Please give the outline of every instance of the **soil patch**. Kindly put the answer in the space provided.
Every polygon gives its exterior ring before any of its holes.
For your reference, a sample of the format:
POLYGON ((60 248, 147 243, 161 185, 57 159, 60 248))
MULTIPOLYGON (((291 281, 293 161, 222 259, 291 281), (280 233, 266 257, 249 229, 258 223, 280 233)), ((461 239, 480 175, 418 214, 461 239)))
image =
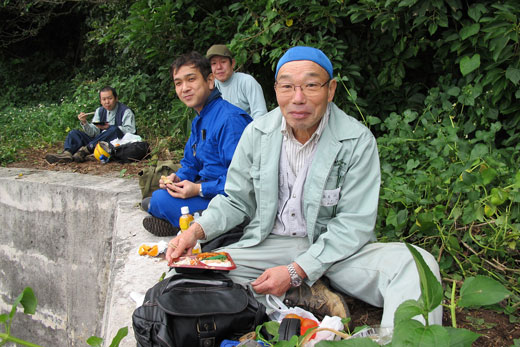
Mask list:
MULTIPOLYGON (((124 164, 114 162, 103 164, 97 161, 88 161, 83 163, 49 164, 43 159, 47 153, 58 153, 63 148, 57 144, 52 147, 41 149, 33 149, 21 151, 19 161, 6 165, 10 167, 28 168, 45 170, 73 172, 86 174, 137 179, 139 171, 150 164, 149 159, 134 163, 124 164)), ((477 310, 457 310, 456 315, 457 326, 482 334, 472 346, 492 347, 501 346, 515 346, 515 339, 520 340, 520 322, 517 315, 516 323, 511 323, 508 315, 491 310, 479 309, 477 310)), ((382 309, 374 307, 355 299, 348 298, 347 302, 352 315, 353 326, 372 325, 379 324, 382 314, 382 309)), ((451 327, 451 315, 445 308, 443 319, 443 324, 451 327)))

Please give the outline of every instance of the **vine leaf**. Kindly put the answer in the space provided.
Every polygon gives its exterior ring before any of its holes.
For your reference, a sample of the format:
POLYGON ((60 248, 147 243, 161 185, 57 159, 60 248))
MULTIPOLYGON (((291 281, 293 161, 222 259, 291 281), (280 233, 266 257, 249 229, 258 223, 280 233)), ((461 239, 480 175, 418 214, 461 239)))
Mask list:
POLYGON ((461 59, 460 64, 460 70, 463 76, 465 76, 480 67, 480 56, 479 54, 475 54, 470 58, 469 56, 465 56, 461 59))

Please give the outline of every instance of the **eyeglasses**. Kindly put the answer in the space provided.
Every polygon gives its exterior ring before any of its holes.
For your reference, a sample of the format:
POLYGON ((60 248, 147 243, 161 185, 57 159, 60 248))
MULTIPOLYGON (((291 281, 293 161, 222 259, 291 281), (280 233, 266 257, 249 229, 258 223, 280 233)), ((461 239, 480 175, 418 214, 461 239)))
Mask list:
POLYGON ((321 84, 317 82, 312 82, 300 85, 296 85, 292 83, 281 83, 275 82, 274 88, 278 94, 285 96, 293 95, 296 91, 296 89, 298 86, 305 95, 310 96, 317 95, 322 87, 326 86, 330 81, 330 79, 325 82, 326 83, 321 84))

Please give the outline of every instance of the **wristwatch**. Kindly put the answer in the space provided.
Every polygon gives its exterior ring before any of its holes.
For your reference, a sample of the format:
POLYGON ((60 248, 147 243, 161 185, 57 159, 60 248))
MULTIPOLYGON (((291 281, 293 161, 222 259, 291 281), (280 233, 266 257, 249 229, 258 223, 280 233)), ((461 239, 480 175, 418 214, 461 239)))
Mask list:
POLYGON ((288 264, 287 267, 288 271, 289 271, 291 283, 291 287, 299 287, 302 283, 302 278, 299 276, 294 267, 293 264, 288 264))
POLYGON ((200 184, 199 194, 197 194, 201 197, 204 197, 202 190, 202 184, 200 184))

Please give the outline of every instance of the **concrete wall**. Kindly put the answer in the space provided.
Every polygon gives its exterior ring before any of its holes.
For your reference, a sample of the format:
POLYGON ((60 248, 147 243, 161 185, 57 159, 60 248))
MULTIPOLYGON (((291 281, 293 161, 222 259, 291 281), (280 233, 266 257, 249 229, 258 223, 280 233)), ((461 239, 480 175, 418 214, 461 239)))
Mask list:
POLYGON ((12 325, 12 335, 43 346, 85 346, 87 337, 95 335, 105 338, 107 347, 119 328, 129 326, 129 335, 119 346, 135 346, 131 324, 131 315, 136 305, 130 297, 131 292, 143 293, 152 286, 167 268, 166 263, 156 258, 142 257, 137 254, 139 245, 160 240, 144 230, 141 222, 146 213, 139 209, 140 193, 136 179, 124 179, 68 173, 9 168, 0 168, 0 313, 6 313, 14 300, 26 286, 32 287, 39 301, 35 316, 23 315, 21 305, 12 325))

